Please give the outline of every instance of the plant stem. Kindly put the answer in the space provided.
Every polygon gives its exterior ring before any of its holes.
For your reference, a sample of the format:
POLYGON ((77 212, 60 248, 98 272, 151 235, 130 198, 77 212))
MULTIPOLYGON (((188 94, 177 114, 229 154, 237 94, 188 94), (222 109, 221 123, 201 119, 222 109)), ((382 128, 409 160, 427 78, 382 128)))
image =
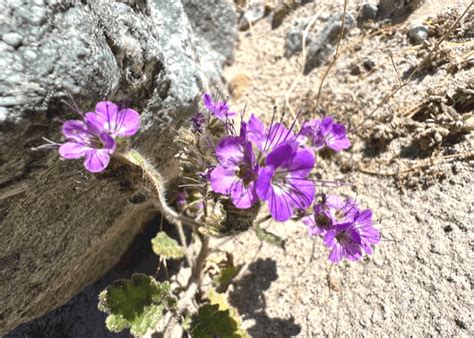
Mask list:
POLYGON ((197 236, 200 238, 201 243, 201 247, 199 252, 195 260, 192 268, 192 272, 190 280, 190 283, 196 283, 200 288, 201 282, 202 272, 207 257, 210 251, 209 248, 209 237, 200 233, 196 231, 197 236))
POLYGON ((120 159, 137 166, 141 168, 144 174, 144 178, 152 184, 156 196, 155 205, 170 222, 175 224, 179 222, 182 222, 197 228, 201 226, 201 224, 193 219, 179 214, 169 206, 166 200, 166 189, 164 184, 164 180, 159 172, 155 169, 153 165, 140 154, 136 151, 132 150, 125 154, 117 155, 120 159))

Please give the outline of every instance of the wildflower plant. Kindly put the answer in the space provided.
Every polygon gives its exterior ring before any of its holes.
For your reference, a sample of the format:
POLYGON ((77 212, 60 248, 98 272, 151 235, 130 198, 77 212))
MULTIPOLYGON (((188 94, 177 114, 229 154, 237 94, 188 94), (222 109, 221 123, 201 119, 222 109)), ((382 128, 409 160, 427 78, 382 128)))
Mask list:
POLYGON ((58 147, 60 157, 67 160, 83 159, 85 168, 92 173, 100 173, 108 169, 112 158, 130 167, 152 192, 152 200, 165 217, 178 228, 180 244, 161 230, 152 241, 153 249, 166 269, 166 260, 183 260, 191 271, 184 285, 161 283, 150 276, 133 276, 131 280, 118 281, 101 293, 99 309, 108 313, 107 327, 113 331, 129 328, 134 335, 140 336, 150 331, 168 332, 171 326, 179 326, 193 337, 205 337, 223 334, 234 337, 249 337, 240 326, 241 321, 236 310, 226 303, 225 298, 213 289, 225 289, 239 271, 240 266, 234 266, 231 253, 227 253, 220 271, 213 279, 212 287, 203 285, 204 271, 213 251, 209 246, 210 238, 230 236, 252 229, 261 240, 283 247, 285 240, 260 227, 261 221, 271 218, 278 222, 295 221, 306 225, 309 237, 319 237, 328 250, 328 260, 334 264, 344 260, 355 261, 373 253, 373 246, 380 242, 380 232, 375 228, 371 209, 362 209, 355 199, 321 192, 320 187, 329 183, 338 187, 338 182, 315 180, 318 156, 321 151, 339 152, 351 147, 346 128, 329 116, 305 122, 297 129, 298 116, 289 127, 274 116, 268 125, 252 113, 247 120, 244 113, 234 112, 226 100, 216 100, 206 92, 202 97, 202 107, 190 120, 188 125, 179 129, 175 141, 179 148, 176 157, 180 164, 181 190, 176 201, 176 210, 167 200, 163 177, 139 151, 129 149, 127 139, 135 135, 140 129, 140 116, 137 111, 104 100, 96 104, 95 111, 81 114, 81 119, 65 121, 62 128, 65 143, 52 145, 58 147), (200 242, 199 250, 191 251, 185 237, 183 225, 189 226, 194 241, 200 242), (257 215, 265 215, 257 221, 257 215))

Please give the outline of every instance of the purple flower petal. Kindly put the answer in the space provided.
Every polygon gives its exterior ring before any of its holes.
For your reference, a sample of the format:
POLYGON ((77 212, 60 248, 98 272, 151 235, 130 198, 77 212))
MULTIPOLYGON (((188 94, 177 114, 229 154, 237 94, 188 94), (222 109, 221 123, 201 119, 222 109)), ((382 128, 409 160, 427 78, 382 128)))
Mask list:
POLYGON ((106 149, 89 149, 85 154, 85 158, 84 165, 89 172, 96 173, 101 172, 108 166, 110 159, 109 151, 106 149))
POLYGON ((115 137, 117 136, 124 137, 134 135, 140 127, 140 116, 134 109, 127 108, 119 110, 118 106, 109 101, 103 101, 96 104, 96 112, 89 112, 85 114, 85 120, 89 127, 98 133, 104 131, 105 131, 115 137))
POLYGON ((115 124, 115 122, 117 118, 118 111, 119 109, 117 105, 110 101, 101 101, 96 104, 95 113, 104 121, 110 125, 115 124))
POLYGON ((269 199, 271 195, 272 191, 271 190, 271 180, 274 174, 274 170, 273 167, 263 167, 259 169, 258 174, 258 178, 256 184, 256 191, 259 198, 265 201, 269 199))
POLYGON ((246 127, 247 133, 247 139, 254 144, 255 144, 260 151, 263 151, 264 144, 266 140, 265 128, 263 122, 252 114, 247 124, 247 129, 246 127))
POLYGON ((215 192, 227 195, 230 194, 232 187, 235 183, 238 178, 236 174, 237 167, 230 168, 226 168, 222 166, 217 166, 219 167, 214 168, 210 174, 210 182, 212 190, 215 192))
POLYGON ((114 138, 105 132, 101 132, 103 133, 100 133, 99 137, 103 145, 103 149, 107 150, 107 152, 112 153, 114 152, 116 146, 116 142, 114 138))
POLYGON ((264 147, 263 151, 268 153, 284 142, 294 140, 294 134, 290 131, 281 123, 276 123, 269 130, 267 139, 264 143, 264 147))
POLYGON ((250 207, 257 202, 258 198, 255 191, 255 182, 251 182, 246 186, 242 180, 238 180, 231 188, 231 198, 234 205, 238 208, 245 209, 250 207))
POLYGON ((350 199, 345 200, 340 197, 336 195, 331 194, 326 196, 326 202, 324 208, 324 213, 331 219, 336 223, 345 222, 352 222, 358 211, 359 211, 356 204, 354 200, 350 199))
POLYGON ((327 232, 324 238, 324 243, 331 251, 328 259, 333 263, 339 263, 344 257, 352 261, 360 259, 362 256, 360 247, 361 245, 361 239, 357 231, 353 226, 353 223, 343 223, 339 224, 336 224, 334 229, 327 232))
POLYGON ((205 107, 217 118, 222 121, 226 121, 226 119, 230 119, 236 116, 237 114, 238 113, 234 112, 229 111, 229 108, 226 102, 220 101, 222 102, 214 102, 212 98, 209 93, 204 93, 202 97, 205 107))
POLYGON ((295 154, 297 146, 296 142, 287 142, 280 145, 273 150, 267 157, 265 162, 267 166, 273 166, 274 168, 287 166, 290 161, 295 154))
POLYGON ((314 198, 315 192, 315 188, 314 184, 310 180, 295 178, 289 176, 287 179, 288 183, 288 187, 290 188, 289 192, 291 195, 287 197, 291 199, 291 203, 295 208, 305 209, 310 206, 314 198))
POLYGON ((329 260, 330 262, 335 264, 340 262, 345 256, 345 251, 342 245, 338 244, 337 244, 333 246, 329 256, 329 260))
POLYGON ((335 123, 332 117, 328 116, 320 120, 313 120, 305 123, 301 131, 301 134, 309 138, 310 138, 312 145, 315 150, 321 150, 325 145, 337 152, 346 149, 350 146, 350 142, 347 136, 345 127, 341 124, 335 123))
POLYGON ((278 221, 283 222, 287 220, 292 216, 293 210, 292 206, 289 202, 287 194, 284 190, 278 187, 274 187, 271 192, 271 195, 268 201, 268 205, 270 210, 270 212, 273 218, 278 221))
POLYGON ((60 146, 59 151, 60 156, 66 159, 77 159, 83 157, 86 151, 88 151, 90 148, 81 143, 73 142, 66 142, 60 146))
POLYGON ((372 213, 370 209, 366 209, 357 215, 354 221, 354 227, 358 232, 360 236, 363 247, 367 254, 372 254, 372 250, 371 245, 378 244, 380 241, 380 232, 373 226, 372 219, 372 213))
POLYGON ((114 134, 116 125, 118 120, 118 106, 110 101, 101 101, 96 104, 95 112, 89 112, 85 114, 85 120, 88 126, 97 133, 104 131, 114 134))
POLYGON ((327 135, 326 140, 327 146, 337 152, 341 151, 350 147, 351 143, 346 134, 346 128, 342 125, 336 123, 332 125, 332 132, 327 135))
POLYGON ((291 177, 307 177, 310 173, 314 167, 315 163, 315 159, 314 152, 308 149, 297 148, 289 166, 289 170, 291 171, 291 177))
POLYGON ((314 198, 315 188, 312 181, 306 179, 314 164, 314 153, 305 149, 299 149, 296 141, 287 141, 274 149, 268 156, 266 160, 267 167, 262 168, 259 170, 256 188, 257 194, 262 200, 267 201, 269 208, 273 218, 279 221, 284 221, 290 218, 295 208, 301 209, 305 209, 310 206, 314 198))
POLYGON ((244 148, 242 144, 240 137, 229 136, 223 138, 219 143, 216 148, 216 156, 220 163, 225 166, 235 166, 244 160, 244 148))
POLYGON ((213 109, 214 105, 213 99, 209 93, 204 93, 202 97, 203 101, 203 102, 205 106, 208 110, 213 109))
POLYGON ((85 143, 90 137, 90 133, 85 123, 81 121, 77 120, 69 120, 64 123, 62 127, 62 131, 64 135, 68 140, 73 141, 80 143, 85 143))
POLYGON ((128 108, 119 111, 116 123, 114 127, 114 133, 116 136, 123 137, 131 136, 135 134, 139 130, 140 126, 140 115, 135 110, 128 108))

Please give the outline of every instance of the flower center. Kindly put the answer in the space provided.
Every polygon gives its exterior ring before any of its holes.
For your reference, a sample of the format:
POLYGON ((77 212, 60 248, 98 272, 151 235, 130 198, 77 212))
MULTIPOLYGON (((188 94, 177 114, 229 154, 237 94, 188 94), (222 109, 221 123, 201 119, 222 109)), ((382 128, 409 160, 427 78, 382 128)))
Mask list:
POLYGON ((249 163, 245 162, 244 162, 239 165, 236 175, 239 178, 243 181, 246 186, 256 179, 257 178, 255 173, 252 169, 249 163))
POLYGON ((287 181, 288 172, 279 170, 276 170, 272 178, 272 185, 280 186, 285 185, 286 185, 287 181))
POLYGON ((339 234, 336 235, 336 240, 340 243, 344 241, 350 241, 350 237, 347 233, 346 230, 341 231, 339 234))
POLYGON ((318 214, 315 218, 315 221, 318 226, 324 229, 329 229, 331 224, 330 218, 325 215, 321 213, 322 214, 318 214))

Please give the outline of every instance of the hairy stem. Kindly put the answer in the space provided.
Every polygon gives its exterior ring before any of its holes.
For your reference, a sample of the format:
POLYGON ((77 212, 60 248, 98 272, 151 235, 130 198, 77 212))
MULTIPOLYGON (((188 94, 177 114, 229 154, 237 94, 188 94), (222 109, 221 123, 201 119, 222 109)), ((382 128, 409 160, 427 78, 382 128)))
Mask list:
POLYGON ((156 207, 161 211, 168 221, 175 224, 179 222, 185 223, 192 226, 197 227, 201 226, 201 224, 193 219, 179 214, 168 205, 166 198, 166 189, 164 184, 164 180, 160 173, 155 169, 153 165, 137 152, 133 150, 125 154, 119 155, 119 158, 139 167, 142 169, 144 178, 153 186, 156 199, 155 202, 156 207))

